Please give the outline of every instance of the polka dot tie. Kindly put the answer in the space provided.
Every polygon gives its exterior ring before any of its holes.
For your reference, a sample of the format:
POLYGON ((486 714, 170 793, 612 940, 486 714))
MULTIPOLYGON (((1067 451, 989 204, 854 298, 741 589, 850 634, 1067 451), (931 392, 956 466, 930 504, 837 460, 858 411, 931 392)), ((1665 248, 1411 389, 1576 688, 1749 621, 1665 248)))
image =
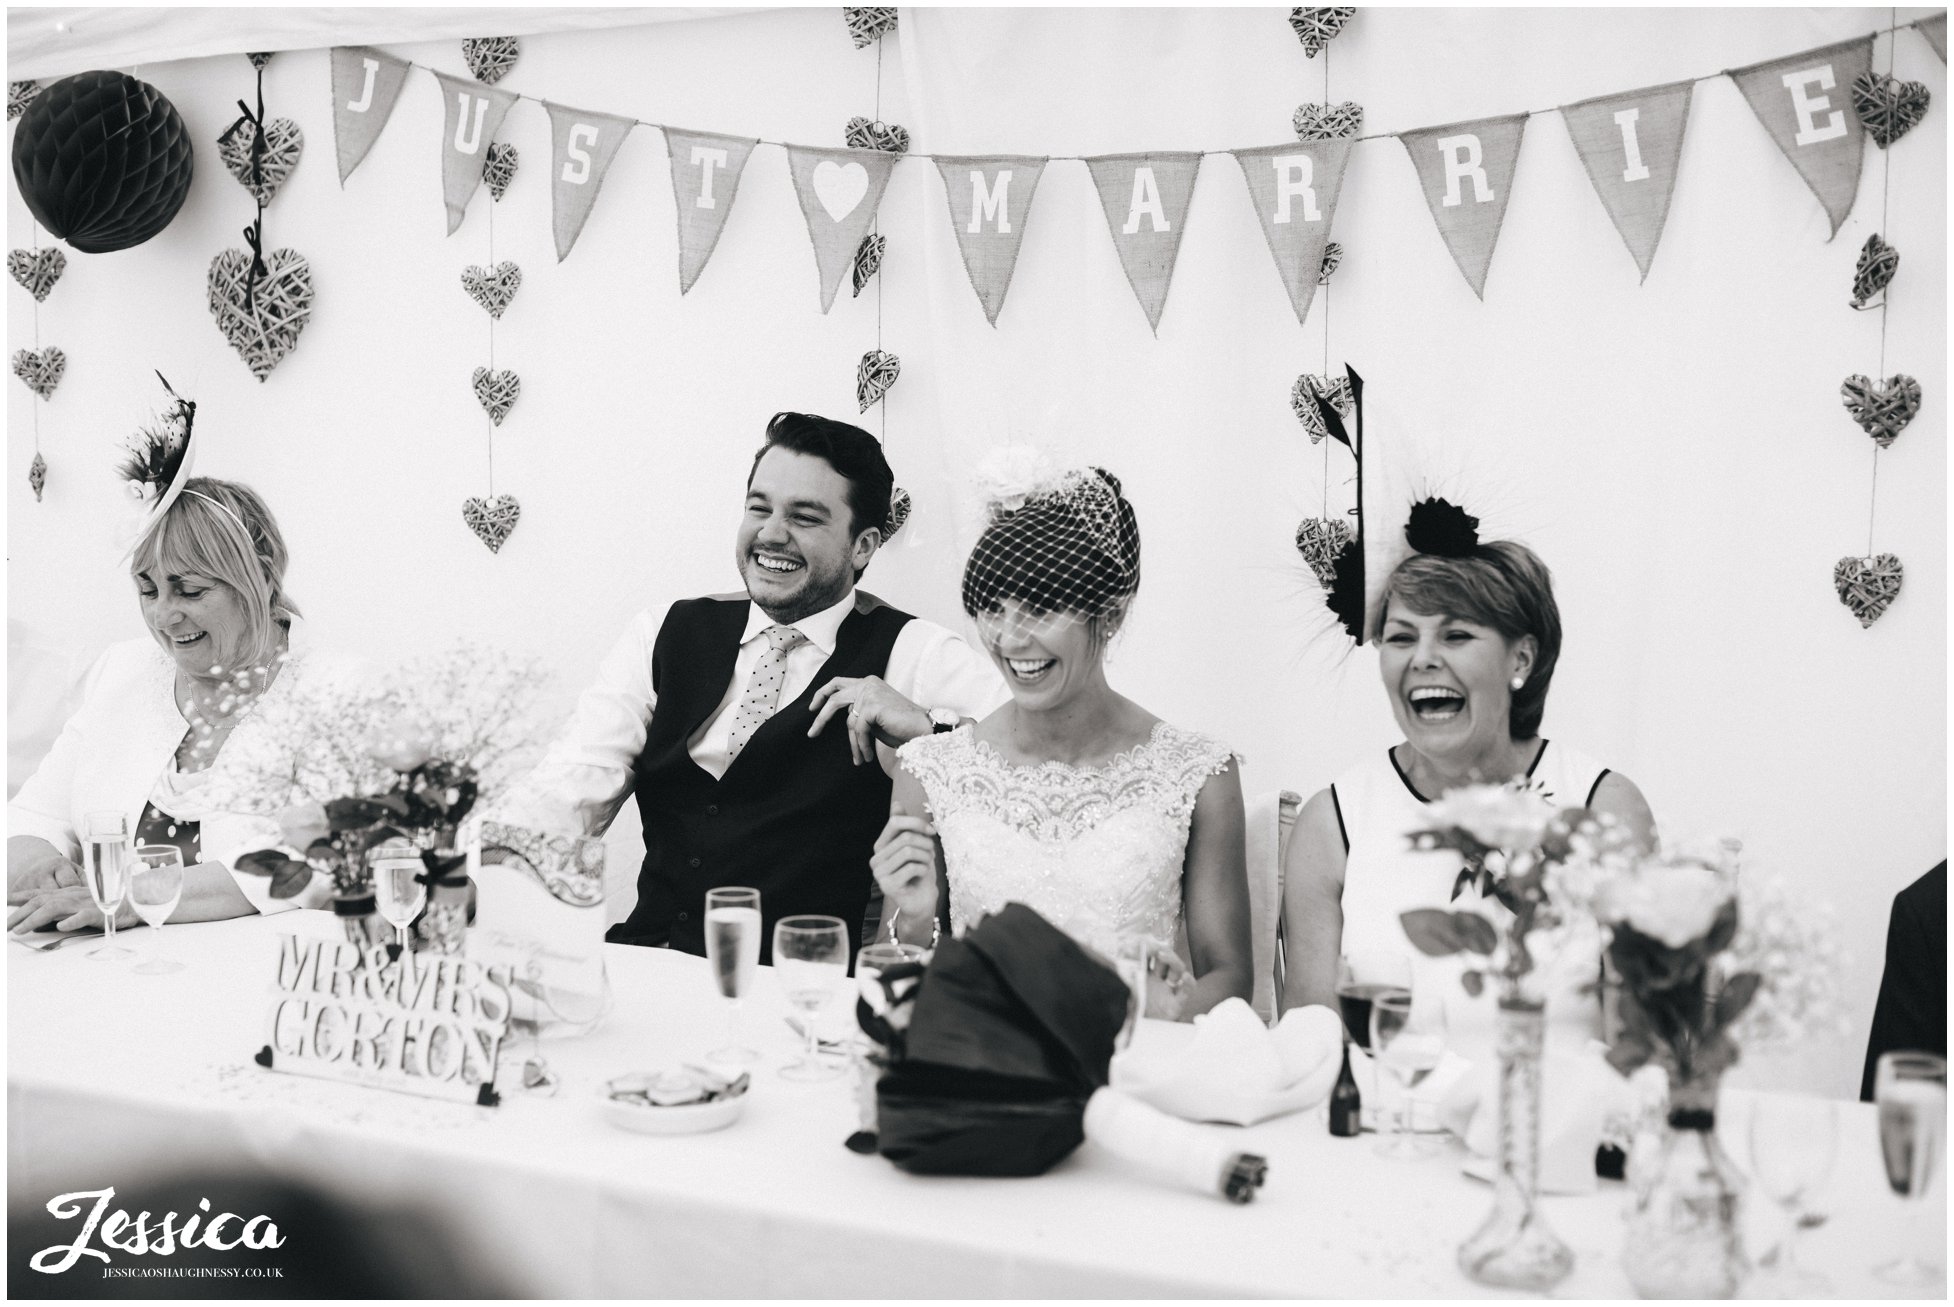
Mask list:
POLYGON ((790 650, 806 642, 806 637, 792 626, 771 625, 762 632, 771 646, 762 655, 752 671, 737 709, 729 744, 729 762, 739 754, 760 726, 774 714, 778 706, 785 677, 787 657, 790 650))

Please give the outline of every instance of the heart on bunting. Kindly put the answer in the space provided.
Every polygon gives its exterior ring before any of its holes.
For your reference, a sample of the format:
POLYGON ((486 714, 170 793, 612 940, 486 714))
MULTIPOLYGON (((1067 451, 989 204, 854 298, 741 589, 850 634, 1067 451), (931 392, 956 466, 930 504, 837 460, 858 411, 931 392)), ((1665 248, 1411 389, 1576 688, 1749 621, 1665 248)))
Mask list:
POLYGON ((1854 79, 1851 89, 1853 106, 1864 127, 1882 150, 1900 138, 1925 117, 1931 99, 1928 88, 1921 82, 1900 82, 1892 77, 1867 72, 1854 79))
POLYGON ((854 255, 852 266, 853 295, 859 297, 868 282, 879 270, 886 247, 886 238, 879 233, 870 233, 863 238, 854 255))
POLYGON ((292 119, 274 117, 265 126, 263 150, 257 161, 257 182, 253 181, 252 139, 255 133, 250 123, 218 140, 219 157, 230 172, 260 204, 268 205, 299 162, 303 147, 302 131, 292 119))
POLYGON ((1868 302, 1889 285, 1896 273, 1900 257, 1897 249, 1884 241, 1879 234, 1875 233, 1868 237, 1858 257, 1853 282, 1853 292, 1850 306, 1855 309, 1875 307, 1868 302))
POLYGON ((489 313, 492 319, 499 320, 521 285, 522 276, 519 266, 513 262, 505 260, 497 264, 492 271, 475 265, 465 268, 460 278, 467 294, 489 313))
POLYGON ((1854 374, 1843 382, 1840 389, 1842 401, 1855 422, 1883 448, 1888 447, 1918 412, 1922 399, 1921 386, 1913 377, 1897 373, 1878 384, 1862 374, 1854 374))
POLYGON ((838 164, 830 160, 822 160, 811 172, 811 185, 823 208, 834 222, 840 223, 858 206, 867 193, 869 178, 866 168, 858 163, 838 164))
POLYGON ((498 553, 517 525, 520 515, 520 506, 515 497, 510 495, 500 495, 487 498, 471 497, 465 500, 462 511, 464 522, 493 553, 498 553))
POLYGON ((899 486, 892 489, 889 511, 881 532, 884 543, 896 535, 908 519, 912 510, 912 500, 908 492, 899 486))
POLYGON ((9 271, 13 278, 39 302, 45 302, 52 289, 64 272, 66 264, 65 254, 57 247, 34 251, 19 249, 10 251, 8 258, 9 271))
POLYGON ((508 370, 492 371, 485 367, 477 367, 472 373, 472 384, 475 396, 490 417, 493 425, 499 426, 520 396, 520 380, 515 372, 508 370))
POLYGON ((848 148, 876 150, 896 154, 907 153, 910 143, 909 133, 901 126, 857 116, 850 119, 846 125, 844 139, 848 148))
POLYGON ((10 122, 17 119, 23 114, 28 106, 39 94, 42 88, 38 82, 30 80, 10 82, 8 96, 7 117, 10 122))
POLYGON ((1897 598, 1903 582, 1903 566, 1895 554, 1886 553, 1864 558, 1842 557, 1835 566, 1834 583, 1841 602, 1857 617, 1863 628, 1871 626, 1897 598))
POLYGON ((28 480, 37 502, 41 502, 47 473, 47 463, 37 450, 30 465, 28 480))
POLYGON ((45 400, 50 399, 65 372, 65 355, 59 348, 49 347, 45 350, 37 351, 23 349, 15 352, 12 359, 12 371, 31 391, 45 400))
POLYGON ((1319 285, 1327 285, 1332 275, 1340 265, 1343 254, 1343 248, 1338 242, 1328 241, 1325 245, 1319 271, 1319 285))
POLYGON ((1291 398, 1292 410, 1305 427, 1312 444, 1319 443, 1330 435, 1315 401, 1320 395, 1341 417, 1348 418, 1354 413, 1354 399, 1347 375, 1334 378, 1304 373, 1293 384, 1291 398))
POLYGON ((1356 7, 1295 7, 1290 10, 1289 22, 1300 41, 1307 57, 1312 59, 1334 39, 1356 12, 1356 7))
POLYGON ((515 174, 518 162, 518 153, 515 146, 500 142, 491 142, 485 153, 483 179, 494 201, 499 203, 515 174))
POLYGON ((473 76, 482 83, 492 85, 497 82, 515 66, 520 54, 518 39, 512 36, 465 39, 462 44, 463 58, 473 76))
POLYGON ((894 7, 843 7, 843 16, 854 46, 858 49, 865 48, 886 33, 895 30, 898 24, 898 10, 894 7))
POLYGON ((860 411, 865 413, 867 409, 883 398, 896 381, 900 371, 900 360, 896 355, 875 348, 864 354, 858 366, 857 393, 860 411))
POLYGON ((1355 138, 1361 130, 1364 110, 1357 102, 1346 101, 1337 104, 1319 103, 1306 103, 1299 106, 1293 115, 1292 124, 1296 134, 1301 140, 1323 140, 1355 138))
POLYGON ((1295 534, 1295 546, 1322 585, 1327 589, 1334 583, 1337 557, 1354 536, 1351 525, 1343 519, 1307 518, 1298 524, 1295 534))
POLYGON ((303 255, 288 247, 270 251, 265 257, 265 275, 252 281, 252 256, 249 250, 230 249, 220 252, 211 262, 208 278, 208 307, 224 336, 261 383, 294 347, 309 318, 314 293, 309 264, 303 255))

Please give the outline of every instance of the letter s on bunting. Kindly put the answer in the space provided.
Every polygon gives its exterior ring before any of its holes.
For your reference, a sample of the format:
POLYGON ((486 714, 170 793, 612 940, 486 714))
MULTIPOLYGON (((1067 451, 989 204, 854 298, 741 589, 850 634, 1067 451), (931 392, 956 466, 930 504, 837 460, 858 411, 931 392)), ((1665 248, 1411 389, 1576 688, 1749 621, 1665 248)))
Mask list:
POLYGON ((591 213, 612 162, 635 123, 633 119, 581 110, 544 102, 551 121, 553 170, 552 202, 554 239, 559 262, 568 256, 591 213))

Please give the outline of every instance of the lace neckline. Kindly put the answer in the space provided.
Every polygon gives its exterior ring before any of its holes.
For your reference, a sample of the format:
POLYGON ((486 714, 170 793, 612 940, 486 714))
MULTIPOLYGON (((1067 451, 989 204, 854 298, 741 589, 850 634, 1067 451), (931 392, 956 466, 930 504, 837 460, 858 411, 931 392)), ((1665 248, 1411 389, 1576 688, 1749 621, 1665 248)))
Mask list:
POLYGON ((1133 761, 1159 743, 1169 724, 1163 719, 1156 721, 1145 740, 1113 755, 1103 762, 1081 766, 1054 759, 1025 764, 1015 763, 1006 758, 994 745, 977 737, 974 726, 961 728, 970 732, 970 742, 975 750, 1006 771, 1019 774, 1054 774, 1064 776, 1092 776, 1108 774, 1130 765, 1133 761))

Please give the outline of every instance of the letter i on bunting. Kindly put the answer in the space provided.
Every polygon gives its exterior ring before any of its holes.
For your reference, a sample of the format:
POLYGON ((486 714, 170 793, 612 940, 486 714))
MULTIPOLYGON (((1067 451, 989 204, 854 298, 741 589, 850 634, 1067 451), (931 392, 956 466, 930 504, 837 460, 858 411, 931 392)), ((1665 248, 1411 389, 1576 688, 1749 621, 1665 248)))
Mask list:
POLYGON ((877 150, 834 149, 789 145, 788 150, 790 170, 815 252, 823 313, 828 312, 857 247, 873 222, 897 155, 877 150))
POLYGON ((1822 204, 1834 236, 1853 206, 1860 179, 1865 132, 1849 102, 1852 82, 1870 71, 1873 37, 1869 36, 1729 72, 1764 127, 1822 204))
POLYGON ((1232 151, 1242 171, 1280 276, 1290 298, 1299 323, 1304 321, 1321 277, 1323 257, 1352 142, 1348 137, 1232 151))
POLYGON ((606 174, 618 150, 636 122, 632 119, 580 110, 545 102, 552 129, 553 229, 559 263, 568 255, 590 214, 606 174))
POLYGON ((1152 329, 1157 333, 1184 229, 1185 219, 1202 156, 1194 152, 1104 155, 1086 159, 1101 200, 1119 259, 1152 329))
POLYGON ((330 52, 330 75, 339 176, 342 185, 363 160, 387 122, 406 79, 410 64, 383 52, 361 47, 338 47, 330 52))
POLYGON ((936 156, 936 162, 945 185, 952 225, 961 249, 969 278, 991 325, 995 326, 1011 281, 1032 202, 1046 158, 1023 156, 936 156))
POLYGON ((1484 284, 1509 198, 1527 114, 1520 114, 1408 131, 1399 136, 1410 155, 1429 206, 1445 244, 1476 296, 1483 300, 1484 284))
POLYGON ((469 202, 482 180, 487 148, 517 96, 473 81, 435 73, 444 100, 444 120, 442 146, 444 198, 448 217, 447 233, 451 235, 461 225, 469 202))
POLYGON ((735 199, 741 174, 757 138, 746 138, 667 127, 663 129, 667 145, 677 216, 680 291, 684 295, 695 283, 712 254, 735 199))
POLYGON ((1681 82, 1588 100, 1561 108, 1561 115, 1603 205, 1635 261, 1645 282, 1666 221, 1690 107, 1693 82, 1681 82))

